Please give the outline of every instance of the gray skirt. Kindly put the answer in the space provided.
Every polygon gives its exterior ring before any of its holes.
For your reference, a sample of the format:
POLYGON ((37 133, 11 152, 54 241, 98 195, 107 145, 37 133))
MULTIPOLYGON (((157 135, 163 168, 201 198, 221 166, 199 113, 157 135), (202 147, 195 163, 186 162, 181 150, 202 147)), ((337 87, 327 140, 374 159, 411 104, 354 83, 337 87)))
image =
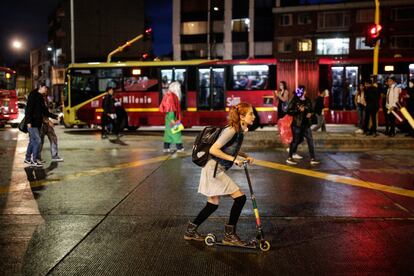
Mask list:
POLYGON ((219 164, 216 173, 216 177, 213 178, 216 161, 211 158, 203 168, 202 168, 198 192, 206 196, 215 196, 228 195, 233 193, 240 189, 238 185, 225 173, 225 169, 219 164))

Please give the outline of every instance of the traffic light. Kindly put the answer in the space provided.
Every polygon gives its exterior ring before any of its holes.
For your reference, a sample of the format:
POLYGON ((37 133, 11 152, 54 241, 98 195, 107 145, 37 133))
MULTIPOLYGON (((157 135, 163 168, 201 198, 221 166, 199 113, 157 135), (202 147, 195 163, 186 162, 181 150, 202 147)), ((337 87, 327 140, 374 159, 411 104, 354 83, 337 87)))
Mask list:
POLYGON ((153 28, 149 27, 145 29, 144 34, 144 41, 151 40, 152 38, 152 29, 153 28))
POLYGON ((370 47, 374 47, 379 39, 381 38, 381 34, 382 26, 378 24, 379 25, 376 24, 372 25, 368 28, 365 39, 365 45, 370 47))

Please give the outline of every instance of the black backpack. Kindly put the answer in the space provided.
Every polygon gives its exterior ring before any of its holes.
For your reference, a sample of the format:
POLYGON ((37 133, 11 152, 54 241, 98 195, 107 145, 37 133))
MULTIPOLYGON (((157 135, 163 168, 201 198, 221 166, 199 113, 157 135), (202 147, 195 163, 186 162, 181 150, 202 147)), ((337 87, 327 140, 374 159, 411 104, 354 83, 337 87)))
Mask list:
POLYGON ((209 151, 212 145, 215 143, 223 129, 226 127, 207 126, 198 134, 195 141, 193 145, 192 156, 192 162, 201 167, 204 167, 209 159, 209 151))

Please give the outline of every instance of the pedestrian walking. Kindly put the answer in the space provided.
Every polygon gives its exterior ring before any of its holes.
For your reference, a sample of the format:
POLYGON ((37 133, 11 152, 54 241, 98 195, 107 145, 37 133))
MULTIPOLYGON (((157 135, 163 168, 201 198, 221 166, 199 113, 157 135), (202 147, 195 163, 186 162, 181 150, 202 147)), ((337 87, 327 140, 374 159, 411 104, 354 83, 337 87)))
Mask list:
POLYGON ((390 137, 391 137, 395 136, 396 132, 395 131, 395 117, 392 113, 393 110, 397 108, 397 104, 399 99, 399 96, 401 92, 401 88, 398 87, 396 81, 395 77, 390 77, 388 80, 388 88, 386 98, 386 115, 385 113, 386 121, 386 134, 390 137))
MULTIPOLYGON (((42 151, 45 139, 45 136, 47 136, 50 143, 50 150, 53 163, 54 162, 62 162, 63 158, 60 157, 58 153, 58 141, 57 136, 54 130, 54 126, 53 122, 50 121, 48 117, 44 116, 43 118, 43 122, 40 133, 41 143, 39 148, 38 159, 42 162, 43 162, 42 157, 42 151)), ((47 106, 49 106, 48 99, 44 94, 44 99, 46 107, 47 106)))
POLYGON ((315 165, 321 162, 315 158, 315 154, 312 133, 310 128, 311 124, 312 108, 312 103, 310 99, 306 95, 306 90, 305 86, 301 85, 295 90, 295 94, 293 98, 289 103, 288 112, 289 115, 293 116, 292 127, 293 136, 293 140, 290 145, 289 152, 289 156, 286 161, 288 164, 295 165, 299 163, 293 157, 293 155, 296 151, 299 144, 306 138, 307 143, 310 156, 310 164, 315 165))
POLYGON ((204 236, 197 232, 198 227, 218 208, 220 197, 230 195, 234 201, 230 213, 228 224, 225 225, 225 234, 222 244, 243 246, 247 244, 236 234, 236 226, 243 207, 246 201, 246 197, 239 187, 225 172, 235 164, 241 168, 244 160, 252 164, 255 159, 240 150, 244 137, 244 133, 248 131, 248 126, 253 124, 255 118, 251 104, 245 103, 240 103, 230 109, 228 120, 228 127, 224 128, 217 140, 212 146, 209 151, 212 157, 202 169, 201 174, 198 192, 207 196, 207 203, 194 220, 188 224, 187 229, 184 235, 184 240, 196 240, 200 241, 204 240, 204 236))
POLYGON ((103 111, 101 121, 101 135, 102 139, 104 139, 108 138, 107 134, 111 132, 119 137, 117 117, 115 107, 114 91, 113 87, 107 87, 106 92, 106 94, 103 99, 102 104, 103 111))
POLYGON ((372 84, 371 80, 365 80, 364 85, 364 96, 366 105, 365 109, 364 130, 365 135, 370 135, 377 136, 377 115, 379 108, 379 103, 381 95, 379 89, 372 84), (369 126, 371 121, 371 127, 369 126))
POLYGON ((320 89, 318 93, 318 96, 315 101, 314 109, 314 113, 317 119, 317 125, 311 130, 316 131, 321 128, 322 133, 323 132, 326 132, 326 125, 324 116, 323 112, 324 108, 324 99, 325 91, 324 89, 320 89))
POLYGON ((358 125, 357 123, 358 129, 354 132, 360 134, 364 132, 365 114, 366 105, 365 96, 365 88, 364 83, 360 83, 358 86, 357 92, 354 101, 355 99, 355 105, 357 109, 358 115, 358 125))
POLYGON ((43 166, 42 162, 39 159, 38 155, 41 142, 40 131, 42 127, 44 117, 50 117, 56 119, 58 118, 58 116, 49 112, 48 108, 46 107, 45 102, 43 97, 46 93, 48 88, 44 83, 41 83, 38 88, 30 92, 26 108, 25 114, 25 118, 28 129, 29 137, 29 143, 27 149, 25 158, 24 163, 28 164, 32 166, 41 167, 43 166))
POLYGON ((184 148, 182 142, 181 131, 173 131, 174 126, 181 123, 182 119, 181 114, 181 108, 180 104, 181 96, 181 87, 180 83, 176 81, 170 84, 168 90, 164 96, 161 103, 159 108, 161 112, 165 113, 165 124, 164 139, 164 143, 163 152, 171 152, 170 145, 175 143, 177 152, 183 152, 184 148))

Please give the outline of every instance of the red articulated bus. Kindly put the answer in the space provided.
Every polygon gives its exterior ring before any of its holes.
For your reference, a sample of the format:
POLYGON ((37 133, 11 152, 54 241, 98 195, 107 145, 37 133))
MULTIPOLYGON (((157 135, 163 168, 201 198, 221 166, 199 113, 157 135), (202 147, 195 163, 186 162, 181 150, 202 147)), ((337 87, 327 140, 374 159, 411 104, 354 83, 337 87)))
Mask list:
MULTIPOLYGON (((18 99, 16 89, 16 72, 8 68, 0 67, 0 127, 4 127, 5 124, 12 120, 17 119, 19 111, 18 110, 18 99)), ((13 128, 17 126, 17 124, 12 124, 13 128)))
POLYGON ((257 117, 255 128, 261 125, 276 124, 276 109, 273 102, 273 92, 276 88, 276 59, 254 59, 253 60, 227 61, 194 60, 184 61, 123 62, 111 63, 95 63, 73 64, 68 67, 67 74, 67 79, 64 91, 64 122, 66 127, 101 124, 102 101, 105 90, 108 86, 114 87, 115 97, 121 103, 127 114, 127 120, 124 126, 132 130, 142 126, 159 126, 164 125, 164 115, 160 113, 158 108, 163 94, 171 82, 176 81, 180 82, 182 86, 182 96, 183 124, 187 127, 209 125, 225 125, 228 108, 240 102, 249 102, 254 106, 257 117))
MULTIPOLYGON (((102 100, 105 90, 109 85, 115 89, 115 96, 127 113, 127 119, 124 126, 132 130, 142 126, 164 126, 164 117, 158 109, 163 94, 171 82, 178 81, 182 84, 182 98, 183 122, 186 127, 210 125, 225 125, 228 107, 241 102, 248 102, 252 104, 257 117, 253 128, 266 125, 275 125, 277 121, 277 110, 273 95, 280 81, 287 81, 289 90, 293 91, 295 85, 302 84, 306 86, 310 97, 314 99, 319 88, 327 89, 325 112, 326 123, 335 124, 356 124, 357 118, 354 102, 354 97, 359 83, 370 77, 372 70, 372 60, 368 58, 341 59, 323 58, 312 61, 277 60, 271 58, 267 59, 225 60, 150 61, 138 62, 83 63, 72 64, 68 67, 66 83, 64 91, 64 120, 66 127, 90 125, 99 125, 101 120, 102 100)), ((380 60, 379 67, 378 82, 383 83, 386 77, 392 76, 396 77, 400 86, 405 89, 409 80, 414 74, 414 58, 389 58, 380 60)), ((384 122, 380 111, 379 122, 384 122)), ((383 93, 386 88, 379 86, 383 93)))

